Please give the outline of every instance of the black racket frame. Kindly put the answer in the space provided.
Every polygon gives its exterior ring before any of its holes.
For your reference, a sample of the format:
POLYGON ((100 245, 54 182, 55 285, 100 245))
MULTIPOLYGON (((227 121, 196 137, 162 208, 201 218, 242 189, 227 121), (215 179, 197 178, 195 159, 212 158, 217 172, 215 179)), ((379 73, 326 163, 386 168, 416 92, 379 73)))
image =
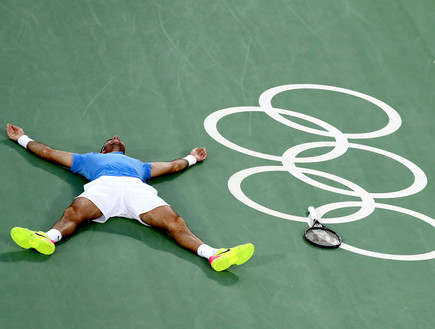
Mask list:
POLYGON ((317 220, 315 220, 312 226, 305 230, 304 235, 305 240, 312 245, 322 248, 327 249, 335 249, 339 247, 341 245, 342 241, 340 235, 331 229, 328 228, 317 220), (329 246, 318 244, 307 237, 307 233, 314 229, 320 229, 324 231, 329 232, 336 236, 339 242, 337 245, 333 245, 329 246))

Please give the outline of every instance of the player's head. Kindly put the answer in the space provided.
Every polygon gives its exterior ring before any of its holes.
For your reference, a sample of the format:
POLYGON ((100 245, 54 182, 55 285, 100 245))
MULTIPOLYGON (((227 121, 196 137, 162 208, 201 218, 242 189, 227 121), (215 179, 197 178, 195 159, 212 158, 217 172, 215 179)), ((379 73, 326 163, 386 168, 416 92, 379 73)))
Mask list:
POLYGON ((125 146, 123 142, 119 138, 116 134, 113 138, 107 140, 100 150, 100 153, 106 154, 104 153, 119 152, 123 152, 125 155, 125 146))

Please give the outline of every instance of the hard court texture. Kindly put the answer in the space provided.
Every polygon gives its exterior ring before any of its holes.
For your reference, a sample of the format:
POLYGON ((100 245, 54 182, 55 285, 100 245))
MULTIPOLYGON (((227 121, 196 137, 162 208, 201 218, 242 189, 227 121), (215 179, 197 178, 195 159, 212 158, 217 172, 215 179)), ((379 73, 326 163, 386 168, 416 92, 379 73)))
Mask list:
POLYGON ((434 1, 275 0, 89 1, 0 1, 0 258, 1 328, 299 328, 435 328, 435 183, 434 130, 435 87, 434 1), (6 123, 20 125, 30 137, 58 149, 80 153, 96 151, 116 133, 126 143, 128 155, 146 161, 166 161, 185 156, 194 146, 207 146, 207 160, 178 175, 148 181, 202 239, 217 249, 252 242, 257 250, 248 264, 219 273, 213 271, 205 260, 178 247, 168 236, 128 219, 114 218, 105 224, 90 224, 81 228, 76 235, 58 244, 55 253, 49 257, 17 247, 8 235, 13 226, 45 231, 51 228, 74 197, 81 193, 85 180, 62 168, 40 160, 7 138, 6 123), (336 250, 320 250, 303 241, 307 209, 311 204, 321 212, 324 222, 343 236, 343 246, 336 250))

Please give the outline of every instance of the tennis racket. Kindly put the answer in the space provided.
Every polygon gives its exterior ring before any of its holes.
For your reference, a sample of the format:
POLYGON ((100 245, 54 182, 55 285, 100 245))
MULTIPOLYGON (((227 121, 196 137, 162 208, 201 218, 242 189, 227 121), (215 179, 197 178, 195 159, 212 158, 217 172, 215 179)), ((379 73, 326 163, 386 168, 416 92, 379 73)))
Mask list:
POLYGON ((327 248, 331 249, 334 248, 338 248, 341 244, 341 237, 334 231, 328 228, 319 222, 317 214, 313 206, 308 207, 309 212, 308 223, 310 227, 305 231, 304 236, 307 241, 311 244, 318 247, 323 248, 327 248))

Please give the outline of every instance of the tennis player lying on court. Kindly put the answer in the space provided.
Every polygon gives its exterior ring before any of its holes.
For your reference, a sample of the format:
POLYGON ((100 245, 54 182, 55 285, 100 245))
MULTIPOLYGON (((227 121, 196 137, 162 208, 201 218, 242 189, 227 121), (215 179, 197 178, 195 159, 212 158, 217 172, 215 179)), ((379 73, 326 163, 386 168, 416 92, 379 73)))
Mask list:
POLYGON ((232 248, 215 249, 204 243, 190 231, 183 218, 178 215, 166 202, 157 195, 157 191, 152 187, 146 184, 146 180, 163 175, 175 173, 206 159, 207 153, 205 148, 195 148, 184 158, 166 162, 143 163, 139 160, 125 156, 125 144, 116 136, 108 140, 102 148, 100 153, 77 154, 53 149, 28 137, 20 127, 7 124, 7 132, 10 139, 17 142, 22 146, 41 158, 69 168, 73 173, 77 173, 91 181, 84 186, 84 192, 76 198, 64 212, 62 217, 48 232, 34 231, 25 228, 15 227, 11 230, 11 237, 20 246, 26 249, 32 248, 45 255, 51 255, 55 250, 55 243, 68 236, 72 235, 80 224, 91 220, 96 222, 103 223, 111 217, 122 217, 136 219, 142 224, 167 231, 181 247, 209 260, 211 267, 217 271, 223 271, 235 264, 240 265, 246 262, 254 253, 254 246, 249 243, 232 248))

